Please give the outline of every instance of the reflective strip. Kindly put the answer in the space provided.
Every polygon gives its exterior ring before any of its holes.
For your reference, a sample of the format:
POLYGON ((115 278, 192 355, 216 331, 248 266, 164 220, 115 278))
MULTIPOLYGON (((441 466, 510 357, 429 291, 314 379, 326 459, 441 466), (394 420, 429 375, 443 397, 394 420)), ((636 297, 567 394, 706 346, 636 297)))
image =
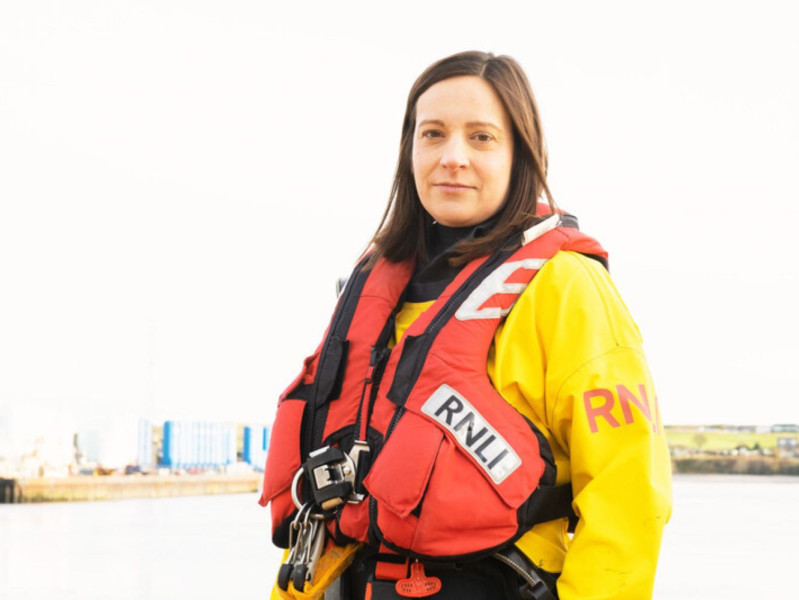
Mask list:
POLYGON ((488 275, 461 305, 455 315, 457 319, 463 321, 467 320, 501 318, 509 313, 515 301, 505 308, 497 306, 482 307, 492 296, 500 294, 521 294, 528 285, 524 283, 506 283, 507 279, 518 269, 538 270, 547 262, 547 259, 533 258, 523 259, 523 260, 504 263, 488 275))
POLYGON ((524 232, 523 235, 523 245, 526 245, 546 233, 556 228, 560 225, 560 215, 552 215, 524 232))

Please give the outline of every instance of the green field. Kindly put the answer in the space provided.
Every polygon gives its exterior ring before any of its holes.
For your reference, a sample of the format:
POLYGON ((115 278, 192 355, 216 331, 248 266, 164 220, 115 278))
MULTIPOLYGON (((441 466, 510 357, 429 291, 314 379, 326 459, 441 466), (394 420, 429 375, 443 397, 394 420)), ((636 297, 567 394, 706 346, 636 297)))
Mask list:
POLYGON ((675 429, 666 426, 666 436, 669 446, 673 448, 679 447, 690 448, 713 452, 733 449, 743 446, 750 448, 758 446, 763 449, 776 450, 778 437, 799 437, 799 433, 747 433, 707 431, 703 432, 695 431, 686 431, 681 428, 675 429))

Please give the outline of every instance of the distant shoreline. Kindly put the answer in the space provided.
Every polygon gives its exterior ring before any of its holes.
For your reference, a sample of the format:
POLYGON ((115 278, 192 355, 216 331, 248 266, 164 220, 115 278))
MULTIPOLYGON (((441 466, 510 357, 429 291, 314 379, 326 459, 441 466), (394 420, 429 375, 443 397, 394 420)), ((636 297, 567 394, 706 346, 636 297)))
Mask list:
POLYGON ((779 458, 764 456, 706 456, 700 455, 687 457, 672 457, 672 464, 673 472, 683 474, 716 474, 773 476, 777 475, 788 476, 799 476, 799 459, 793 458, 779 458))
POLYGON ((665 431, 672 459, 673 473, 740 475, 768 475, 799 476, 799 425, 776 425, 768 427, 744 426, 716 426, 666 426, 665 431))
POLYGON ((182 496, 257 492, 263 474, 254 473, 247 475, 211 475, 213 474, 153 476, 123 476, 119 475, 101 476, 79 476, 60 478, 7 479, 1 480, 0 503, 56 502, 114 500, 133 498, 158 498, 182 496))
POLYGON ((724 484, 745 484, 749 482, 754 483, 766 482, 771 485, 799 485, 799 477, 786 475, 770 475, 766 476, 739 474, 714 474, 704 473, 700 474, 692 473, 673 473, 673 480, 682 484, 694 484, 701 485, 717 483, 724 484))

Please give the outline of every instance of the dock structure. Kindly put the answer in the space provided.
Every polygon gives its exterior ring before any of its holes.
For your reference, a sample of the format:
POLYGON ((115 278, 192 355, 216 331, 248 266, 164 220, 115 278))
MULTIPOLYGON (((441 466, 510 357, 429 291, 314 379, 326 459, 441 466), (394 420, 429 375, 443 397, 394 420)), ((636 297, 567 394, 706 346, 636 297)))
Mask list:
POLYGON ((262 478, 258 473, 242 475, 222 475, 210 474, 154 476, 123 476, 119 475, 99 476, 82 476, 58 478, 5 479, 0 480, 0 503, 66 501, 81 501, 147 498, 217 494, 250 493, 257 491, 262 478))
POLYGON ((18 490, 15 479, 0 478, 0 504, 19 502, 17 491, 18 490))

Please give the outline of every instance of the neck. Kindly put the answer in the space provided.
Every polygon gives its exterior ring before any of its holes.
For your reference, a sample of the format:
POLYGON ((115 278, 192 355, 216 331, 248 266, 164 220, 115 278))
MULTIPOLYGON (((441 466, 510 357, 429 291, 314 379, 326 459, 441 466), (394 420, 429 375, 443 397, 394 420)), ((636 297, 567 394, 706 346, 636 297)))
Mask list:
POLYGON ((449 227, 435 221, 430 227, 427 237, 426 257, 429 262, 446 253, 451 253, 459 242, 470 240, 482 236, 495 225, 497 218, 495 215, 478 224, 461 227, 449 227))

